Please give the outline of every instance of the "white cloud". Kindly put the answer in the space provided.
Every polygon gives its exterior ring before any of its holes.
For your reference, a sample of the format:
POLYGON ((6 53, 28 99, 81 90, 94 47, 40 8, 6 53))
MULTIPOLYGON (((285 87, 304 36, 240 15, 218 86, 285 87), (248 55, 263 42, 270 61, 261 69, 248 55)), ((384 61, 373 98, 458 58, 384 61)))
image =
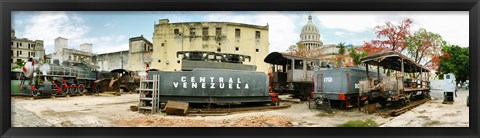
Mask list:
POLYGON ((340 36, 344 36, 346 33, 345 32, 337 31, 336 30, 335 35, 340 36))
POLYGON ((468 11, 377 11, 363 11, 345 12, 329 11, 327 12, 316 12, 312 13, 320 20, 320 25, 328 29, 339 29, 354 33, 367 32, 375 33, 373 29, 375 26, 382 25, 389 21, 396 24, 407 18, 410 18, 414 21, 412 27, 412 33, 420 27, 424 28, 428 31, 440 34, 444 39, 452 44, 455 44, 463 46, 468 46, 469 38, 469 28, 468 11))
MULTIPOLYGON (((54 39, 58 37, 68 38, 68 44, 69 48, 79 49, 79 45, 85 43, 92 43, 92 51, 95 53, 100 53, 113 52, 123 50, 128 50, 128 41, 126 36, 122 35, 98 36, 99 37, 88 36, 87 33, 91 31, 91 27, 87 26, 82 18, 76 15, 65 12, 39 12, 38 14, 34 14, 32 17, 27 20, 17 20, 20 24, 16 24, 17 26, 21 26, 23 31, 21 32, 16 32, 16 36, 22 38, 26 38, 36 40, 43 40, 46 51, 47 54, 53 52, 54 46, 54 39)), ((103 27, 112 27, 112 24, 107 23, 103 27)))

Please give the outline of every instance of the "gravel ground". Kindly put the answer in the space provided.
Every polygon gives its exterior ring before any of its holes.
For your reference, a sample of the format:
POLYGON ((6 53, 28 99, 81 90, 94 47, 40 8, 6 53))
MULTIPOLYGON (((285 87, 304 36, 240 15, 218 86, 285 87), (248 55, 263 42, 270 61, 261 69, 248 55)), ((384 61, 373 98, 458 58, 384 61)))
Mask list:
POLYGON ((382 125, 382 127, 469 127, 469 108, 466 104, 466 97, 468 96, 469 90, 462 89, 457 92, 457 97, 454 98, 455 102, 452 104, 442 104, 443 99, 437 99, 430 101, 403 114, 389 121, 382 125))
POLYGON ((394 118, 392 117, 384 118, 377 114, 368 115, 353 109, 346 111, 335 110, 334 113, 328 114, 318 110, 312 109, 308 109, 306 103, 300 103, 292 104, 290 108, 277 110, 234 113, 226 115, 212 116, 168 116, 163 113, 149 115, 131 111, 129 110, 130 106, 138 103, 138 94, 126 94, 119 96, 115 96, 107 94, 100 96, 59 97, 54 99, 49 98, 30 100, 23 98, 12 98, 12 126, 17 127, 123 127, 143 127, 147 126, 162 127, 200 127, 204 126, 211 127, 335 127, 346 122, 354 120, 364 120, 371 119, 385 127, 410 126, 410 127, 437 126, 468 126, 468 108, 465 104, 465 98, 468 92, 461 91, 454 105, 444 105, 437 101, 431 102, 418 107, 413 110, 394 118))

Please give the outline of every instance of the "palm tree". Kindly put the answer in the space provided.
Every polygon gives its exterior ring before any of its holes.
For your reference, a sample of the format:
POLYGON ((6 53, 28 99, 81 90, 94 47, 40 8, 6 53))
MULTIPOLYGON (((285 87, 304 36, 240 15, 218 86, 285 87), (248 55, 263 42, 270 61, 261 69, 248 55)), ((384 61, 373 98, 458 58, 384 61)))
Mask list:
POLYGON ((339 55, 343 56, 344 55, 346 51, 345 42, 344 42, 337 44, 337 47, 340 49, 338 51, 339 55))
POLYGON ((368 54, 365 51, 359 52, 353 47, 352 47, 348 50, 350 51, 350 55, 353 59, 353 61, 355 64, 356 65, 360 65, 361 63, 361 58, 365 57, 368 54))

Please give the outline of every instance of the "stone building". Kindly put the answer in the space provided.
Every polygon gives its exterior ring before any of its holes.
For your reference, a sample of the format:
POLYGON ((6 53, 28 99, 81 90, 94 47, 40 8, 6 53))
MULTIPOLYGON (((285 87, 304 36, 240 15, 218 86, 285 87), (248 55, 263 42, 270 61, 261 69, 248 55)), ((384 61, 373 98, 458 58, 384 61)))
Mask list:
POLYGON ((308 20, 307 24, 303 26, 300 36, 300 40, 298 43, 302 44, 304 48, 308 50, 312 50, 320 48, 322 45, 323 47, 323 42, 319 39, 321 39, 320 31, 319 30, 314 24, 312 20, 312 16, 308 16, 308 20))
POLYGON ((129 70, 129 51, 127 50, 123 50, 125 51, 119 51, 115 52, 98 54, 94 55, 92 59, 94 64, 95 65, 99 67, 99 70, 110 71, 116 69, 124 69, 129 70))
POLYGON ((181 67, 181 57, 176 56, 176 51, 207 51, 223 53, 228 53, 241 54, 251 56, 251 61, 247 61, 243 64, 257 65, 257 71, 268 73, 268 65, 263 61, 269 52, 269 47, 268 24, 265 26, 228 22, 189 22, 169 23, 169 19, 161 19, 158 24, 154 24, 153 41, 153 51, 151 64, 150 68, 169 71, 178 71, 181 67))
POLYGON ((303 47, 299 47, 300 49, 317 51, 317 50, 321 52, 320 59, 325 62, 335 62, 339 60, 337 59, 342 59, 343 63, 348 63, 350 64, 353 60, 349 55, 349 50, 352 46, 355 48, 362 47, 360 46, 347 45, 345 49, 345 54, 340 56, 339 52, 339 48, 340 49, 337 44, 325 44, 325 46, 321 40, 321 35, 319 30, 313 22, 312 20, 312 16, 308 16, 308 20, 307 24, 303 26, 300 36, 300 40, 298 43, 303 45, 303 47))
POLYGON ((93 64, 92 59, 93 54, 92 53, 92 44, 86 43, 80 45, 80 50, 72 49, 73 48, 68 48, 68 39, 60 37, 55 38, 54 47, 54 52, 48 55, 50 59, 50 63, 53 63, 53 59, 54 60, 58 59, 60 63, 63 63, 63 61, 67 61, 72 64, 73 63, 85 63, 90 65, 93 64))
POLYGON ((142 36, 130 38, 129 41, 129 63, 130 63, 128 67, 129 70, 138 72, 142 72, 146 71, 149 67, 152 61, 151 56, 153 52, 153 44, 149 41, 143 37, 143 34, 142 36))
POLYGON ((41 58, 42 61, 45 56, 45 51, 43 43, 43 40, 30 40, 26 38, 17 38, 15 35, 15 31, 11 29, 11 63, 12 67, 14 66, 17 61, 22 61, 27 62, 29 57, 30 58, 36 57, 41 58))

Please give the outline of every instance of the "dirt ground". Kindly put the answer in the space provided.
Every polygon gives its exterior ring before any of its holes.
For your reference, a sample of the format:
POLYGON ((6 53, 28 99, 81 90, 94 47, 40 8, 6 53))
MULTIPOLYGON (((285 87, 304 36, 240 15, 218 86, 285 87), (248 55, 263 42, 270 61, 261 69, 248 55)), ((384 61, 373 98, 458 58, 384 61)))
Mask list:
POLYGON ((443 99, 438 99, 432 100, 401 115, 396 117, 382 125, 382 127, 469 127, 469 108, 466 104, 466 99, 468 95, 469 91, 465 89, 460 89, 457 93, 457 97, 454 97, 455 102, 452 104, 442 104, 443 99))
POLYGON ((392 127, 403 126, 416 127, 431 126, 435 127, 450 126, 468 127, 468 108, 465 104, 465 98, 460 97, 468 95, 468 91, 460 91, 456 100, 458 100, 452 105, 445 105, 437 100, 420 106, 404 114, 397 117, 383 117, 377 114, 365 114, 354 109, 346 111, 335 110, 334 113, 328 114, 315 109, 309 109, 305 102, 292 104, 290 108, 284 109, 264 111, 254 111, 214 116, 173 116, 160 113, 150 115, 146 114, 142 114, 129 110, 130 106, 138 104, 138 94, 124 94, 120 96, 105 94, 98 96, 94 96, 58 97, 54 99, 50 98, 32 100, 23 98, 12 98, 12 126, 17 127, 128 127, 134 126, 143 127, 147 126, 162 127, 271 127, 335 127, 346 122, 356 120, 365 120, 370 119, 384 127, 392 127))

